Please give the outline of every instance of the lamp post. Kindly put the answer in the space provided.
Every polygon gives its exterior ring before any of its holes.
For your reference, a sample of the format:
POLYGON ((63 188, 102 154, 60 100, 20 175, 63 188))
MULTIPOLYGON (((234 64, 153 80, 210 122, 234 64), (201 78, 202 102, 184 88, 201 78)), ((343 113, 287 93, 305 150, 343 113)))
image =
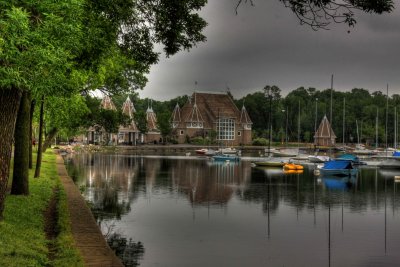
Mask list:
POLYGON ((268 142, 268 157, 270 156, 270 152, 271 142, 272 135, 271 131, 272 125, 271 126, 272 118, 272 91, 269 85, 264 88, 265 92, 265 97, 268 98, 269 98, 269 109, 268 126, 269 139, 268 142))

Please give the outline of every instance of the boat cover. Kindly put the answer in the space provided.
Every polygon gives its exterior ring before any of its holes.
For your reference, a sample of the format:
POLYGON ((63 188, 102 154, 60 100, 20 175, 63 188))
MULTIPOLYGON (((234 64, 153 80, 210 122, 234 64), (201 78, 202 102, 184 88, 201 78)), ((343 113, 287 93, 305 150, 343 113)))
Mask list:
POLYGON ((392 156, 396 157, 400 157, 400 151, 395 151, 392 156))
POLYGON ((357 162, 359 161, 359 158, 357 156, 350 154, 344 154, 337 157, 338 160, 345 160, 357 162))
POLYGON ((332 170, 347 169, 351 169, 353 168, 351 163, 350 161, 338 160, 333 160, 325 163, 323 169, 328 170, 332 170))

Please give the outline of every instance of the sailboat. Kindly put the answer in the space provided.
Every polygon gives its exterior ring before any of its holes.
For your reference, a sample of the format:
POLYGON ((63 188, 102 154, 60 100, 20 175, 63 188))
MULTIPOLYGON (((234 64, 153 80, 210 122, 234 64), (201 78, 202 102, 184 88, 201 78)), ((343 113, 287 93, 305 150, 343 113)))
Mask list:
MULTIPOLYGON (((387 139, 388 131, 388 84, 387 87, 387 93, 386 112, 386 124, 385 135, 385 139, 386 145, 385 143, 386 149, 385 147, 386 153, 386 160, 384 160, 379 164, 377 165, 381 168, 390 169, 400 169, 400 152, 394 151, 392 155, 393 156, 388 157, 387 155, 388 151, 388 143, 387 139)), ((397 126, 395 121, 395 130, 397 126)), ((395 138, 395 144, 396 142, 396 136, 395 138)))

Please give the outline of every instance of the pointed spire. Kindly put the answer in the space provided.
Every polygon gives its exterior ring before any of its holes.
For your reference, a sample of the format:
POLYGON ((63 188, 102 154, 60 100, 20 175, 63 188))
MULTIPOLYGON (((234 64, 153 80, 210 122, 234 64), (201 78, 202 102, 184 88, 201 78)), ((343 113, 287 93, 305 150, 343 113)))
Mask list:
POLYGON ((146 117, 148 129, 150 131, 156 131, 158 130, 157 125, 157 120, 156 115, 152 108, 152 106, 149 106, 146 112, 146 117))
POLYGON ((102 100, 100 106, 101 104, 101 108, 109 110, 116 110, 116 108, 110 97, 107 95, 105 95, 102 100))
POLYGON ((252 122, 244 105, 244 101, 243 104, 241 111, 240 120, 239 122, 242 124, 252 124, 252 122))
POLYGON ((132 119, 133 117, 133 113, 137 112, 136 111, 132 102, 129 97, 129 95, 126 100, 123 104, 122 109, 122 113, 128 116, 132 119))
POLYGON ((315 134, 314 138, 336 138, 336 137, 335 133, 334 133, 330 123, 327 118, 326 114, 325 114, 315 134))
POLYGON ((173 111, 173 113, 171 119, 172 123, 177 123, 181 122, 181 112, 179 104, 177 103, 173 111))

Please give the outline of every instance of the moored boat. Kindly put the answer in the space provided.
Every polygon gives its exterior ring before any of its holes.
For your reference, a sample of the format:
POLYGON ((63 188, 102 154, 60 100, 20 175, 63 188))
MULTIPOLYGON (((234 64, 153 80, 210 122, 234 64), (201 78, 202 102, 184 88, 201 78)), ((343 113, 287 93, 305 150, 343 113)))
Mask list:
POLYGON ((326 162, 330 160, 330 157, 328 156, 311 155, 309 156, 308 157, 309 162, 314 163, 321 163, 326 162))
POLYGON ((320 169, 320 173, 324 176, 337 176, 341 177, 348 176, 356 175, 359 169, 353 168, 353 165, 351 161, 343 160, 333 160, 331 161, 325 162, 323 167, 320 169))
POLYGON ((240 157, 236 155, 228 154, 218 154, 213 156, 212 155, 212 159, 216 161, 239 161, 240 159, 240 157))
POLYGON ((290 163, 288 163, 284 165, 283 168, 285 170, 302 170, 305 168, 302 165, 298 164, 290 163))
POLYGON ((203 155, 205 155, 208 150, 209 149, 203 148, 201 149, 199 149, 195 150, 196 154, 203 155))

